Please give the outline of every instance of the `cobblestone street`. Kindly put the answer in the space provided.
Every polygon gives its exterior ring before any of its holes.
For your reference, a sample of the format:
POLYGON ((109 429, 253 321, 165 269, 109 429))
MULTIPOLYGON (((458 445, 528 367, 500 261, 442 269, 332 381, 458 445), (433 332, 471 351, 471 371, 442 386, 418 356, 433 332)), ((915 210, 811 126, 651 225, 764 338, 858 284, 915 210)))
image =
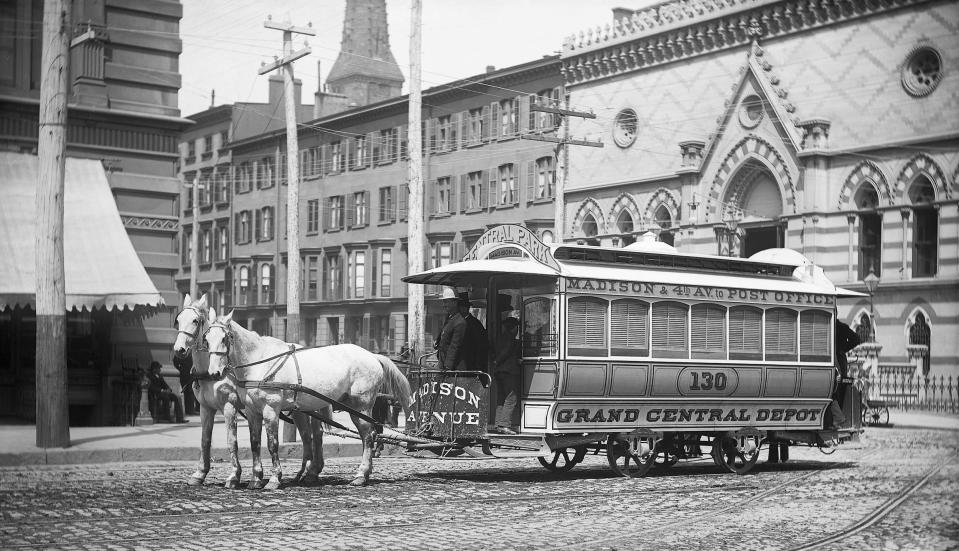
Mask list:
MULTIPOLYGON (((356 467, 355 459, 331 459, 318 487, 286 486, 275 492, 223 489, 227 466, 217 463, 202 488, 185 485, 194 465, 186 462, 139 463, 0 469, 3 548, 122 549, 312 549, 422 548, 570 549, 790 549, 818 543, 822 549, 950 549, 959 545, 956 515, 959 498, 959 433, 872 428, 860 444, 826 456, 814 449, 793 447, 790 462, 784 465, 759 464, 749 476, 723 474, 706 458, 655 471, 641 480, 613 476, 603 456, 591 456, 567 474, 550 474, 533 459, 463 460, 442 461, 399 457, 378 459, 370 486, 358 489, 346 485, 356 467), (836 534, 836 541, 821 541, 836 534)), ((286 473, 299 466, 287 461, 286 473)))

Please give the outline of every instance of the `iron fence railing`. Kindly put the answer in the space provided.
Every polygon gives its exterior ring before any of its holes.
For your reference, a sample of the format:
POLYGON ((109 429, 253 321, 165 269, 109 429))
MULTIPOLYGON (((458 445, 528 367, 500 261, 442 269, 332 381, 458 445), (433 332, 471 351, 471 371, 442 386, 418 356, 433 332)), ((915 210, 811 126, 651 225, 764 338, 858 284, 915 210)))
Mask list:
POLYGON ((880 364, 878 376, 871 381, 869 397, 893 402, 899 407, 905 410, 912 409, 948 413, 959 413, 959 380, 952 376, 936 375, 928 377, 899 369, 885 369, 880 364))

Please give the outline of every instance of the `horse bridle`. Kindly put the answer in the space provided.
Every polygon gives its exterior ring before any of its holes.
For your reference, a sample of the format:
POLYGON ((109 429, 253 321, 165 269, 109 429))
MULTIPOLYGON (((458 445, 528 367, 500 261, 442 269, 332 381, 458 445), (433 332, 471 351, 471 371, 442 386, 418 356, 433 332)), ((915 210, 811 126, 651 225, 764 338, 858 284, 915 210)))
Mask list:
POLYGON ((204 350, 203 346, 201 342, 200 335, 203 328, 203 321, 206 317, 200 310, 191 306, 187 306, 175 316, 174 321, 177 325, 178 334, 184 334, 192 338, 193 342, 192 347, 196 347, 196 350, 204 350), (180 328, 177 321, 180 315, 187 310, 193 311, 197 317, 196 329, 191 333, 180 328))
POLYGON ((203 341, 206 342, 206 335, 214 328, 218 328, 222 329, 224 333, 224 337, 223 341, 225 350, 214 350, 207 348, 207 350, 210 356, 216 355, 225 357, 226 365, 227 369, 233 367, 230 363, 229 354, 233 335, 228 326, 218 321, 214 321, 209 326, 203 335, 203 341))

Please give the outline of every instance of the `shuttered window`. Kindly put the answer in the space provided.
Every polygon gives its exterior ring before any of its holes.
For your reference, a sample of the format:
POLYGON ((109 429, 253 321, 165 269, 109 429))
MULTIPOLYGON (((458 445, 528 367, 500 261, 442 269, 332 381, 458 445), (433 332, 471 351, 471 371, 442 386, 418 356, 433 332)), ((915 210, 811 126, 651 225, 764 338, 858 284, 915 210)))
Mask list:
POLYGON ((713 304, 694 304, 691 309, 691 352, 693 358, 709 358, 726 359, 726 324, 725 307, 713 304))
POLYGON ((762 309, 746 306, 736 306, 729 309, 729 359, 745 359, 762 360, 762 309))
POLYGON ((568 304, 569 324, 569 354, 581 356, 607 356, 607 300, 590 297, 571 297, 568 304))
POLYGON ((649 304, 639 300, 631 299, 613 300, 611 307, 611 339, 612 355, 649 356, 649 304))
POLYGON ((814 310, 806 310, 800 314, 800 361, 807 362, 830 362, 832 345, 831 341, 832 333, 831 315, 827 312, 814 310))
POLYGON ((766 351, 765 360, 778 360, 795 361, 797 357, 797 336, 796 331, 797 315, 795 311, 783 308, 773 308, 766 311, 765 333, 766 351))
POLYGON ((687 338, 688 334, 688 306, 680 302, 655 302, 652 307, 652 353, 653 357, 676 358, 688 358, 687 338))

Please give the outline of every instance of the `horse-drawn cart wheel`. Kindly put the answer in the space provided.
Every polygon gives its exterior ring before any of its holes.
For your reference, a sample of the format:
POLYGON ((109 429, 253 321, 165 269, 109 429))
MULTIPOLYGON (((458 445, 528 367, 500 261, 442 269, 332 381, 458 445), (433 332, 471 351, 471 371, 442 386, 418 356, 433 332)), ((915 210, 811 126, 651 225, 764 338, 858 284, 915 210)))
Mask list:
POLYGON ((655 447, 644 452, 634 452, 629 442, 611 436, 607 443, 607 457, 610 468, 616 473, 622 476, 631 478, 644 476, 652 467, 658 454, 655 447))
POLYGON ((862 409, 862 423, 869 426, 886 425, 889 423, 889 409, 885 406, 869 406, 862 409))
POLYGON ((537 458, 541 465, 550 472, 567 472, 572 469, 575 465, 581 462, 585 456, 586 450, 586 446, 577 446, 573 448, 565 448, 555 451, 551 460, 541 457, 537 458))
POLYGON ((736 439, 729 437, 718 437, 714 439, 711 455, 715 464, 725 470, 731 472, 742 475, 748 473, 756 463, 760 454, 760 448, 758 446, 750 452, 744 452, 739 450, 736 439))

